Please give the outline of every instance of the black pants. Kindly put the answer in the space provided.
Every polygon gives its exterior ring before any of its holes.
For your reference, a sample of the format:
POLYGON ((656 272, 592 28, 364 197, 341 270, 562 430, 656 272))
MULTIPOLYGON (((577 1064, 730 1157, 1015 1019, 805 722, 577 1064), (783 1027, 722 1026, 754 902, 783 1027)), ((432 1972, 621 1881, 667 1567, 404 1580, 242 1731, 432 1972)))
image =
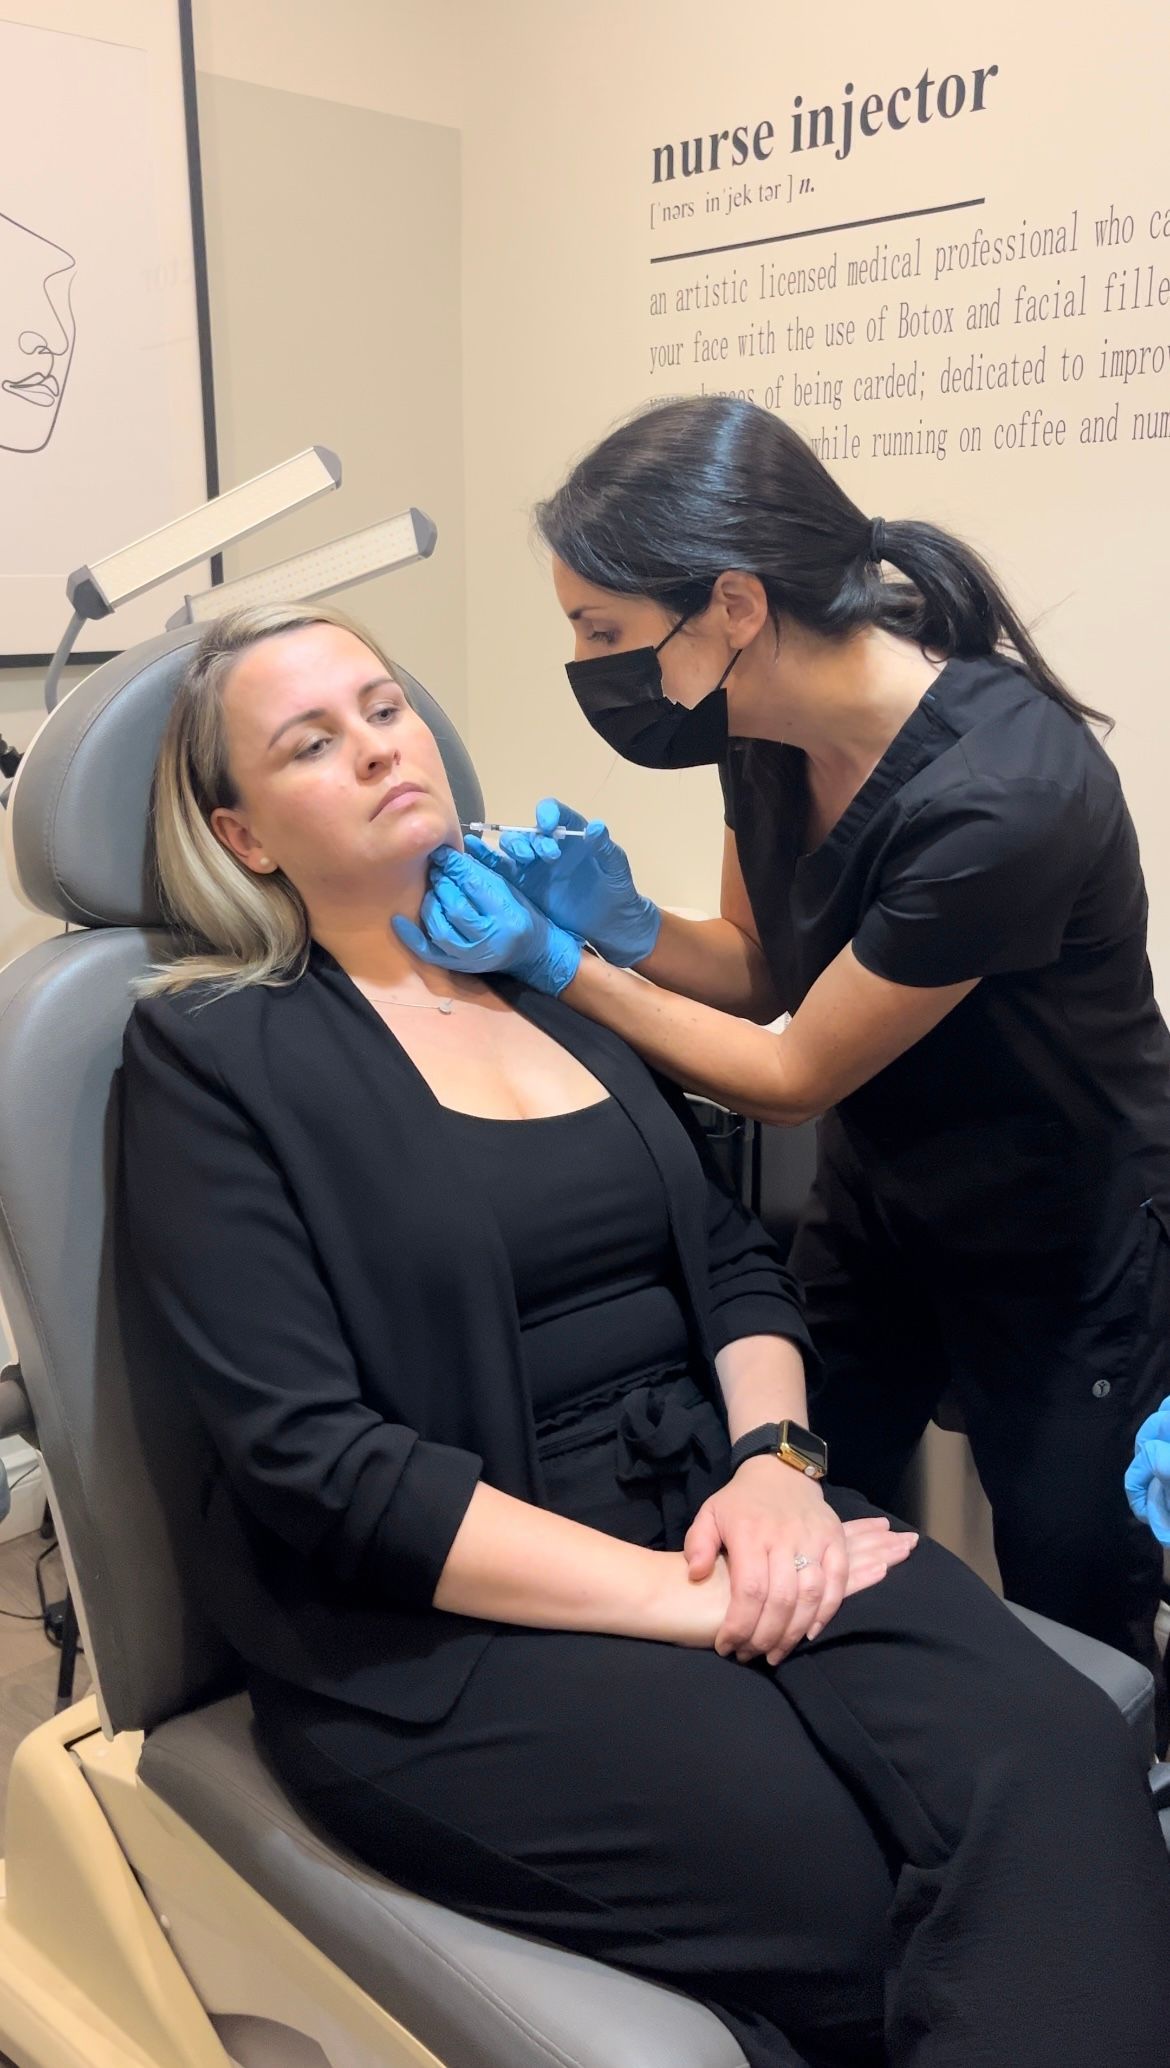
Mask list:
POLYGON ((993 1516, 996 1555, 1007 1597, 1125 1651, 1154 1671, 1166 1728, 1165 1695, 1152 1633, 1162 1575, 1162 1550, 1128 1508, 1123 1483, 1137 1426, 1170 1391, 1170 1242, 1152 1206, 1108 1218, 1095 1255, 1082 1267, 1064 1269, 1060 1256, 1028 1253, 1026 1199, 1017 1218, 965 1227, 957 1244, 898 1240, 889 1214, 836 1133, 826 1126, 816 1182, 789 1261, 804 1290, 807 1319, 824 1368, 809 1398, 812 1423, 829 1445, 831 1474, 884 1507, 896 1506, 907 1466, 944 1391, 956 1399, 993 1516))
MULTIPOLYGON (((775 1672, 660 1643, 508 1629, 488 1649, 451 1716, 435 1726, 410 1726, 264 1682, 253 1689, 262 1736, 289 1788, 336 1837, 389 1876, 443 1903, 675 1986, 707 2003, 737 2035, 754 2068, 1157 2068, 1170 2026, 1170 1866, 1128 1729, 1106 1697, 1026 1632, 972 1573, 927 1541, 881 1585, 847 1602, 822 1638, 801 1648, 775 1672)), ((866 1512, 865 1502, 833 1490, 842 1517, 866 1512)))

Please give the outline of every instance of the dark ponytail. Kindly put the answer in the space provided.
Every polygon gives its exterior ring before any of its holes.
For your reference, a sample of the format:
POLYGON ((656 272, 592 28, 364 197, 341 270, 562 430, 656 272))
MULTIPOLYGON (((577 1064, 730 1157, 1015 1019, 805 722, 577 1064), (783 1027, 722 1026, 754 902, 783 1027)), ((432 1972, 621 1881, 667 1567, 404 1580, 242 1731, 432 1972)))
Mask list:
POLYGON ((1080 702, 1049 668, 988 567, 974 551, 949 534, 917 519, 876 523, 866 518, 798 434, 769 411, 735 398, 701 396, 652 406, 618 428, 577 464, 561 488, 535 510, 537 530, 555 554, 579 577, 611 592, 650 598, 679 615, 704 608, 718 576, 727 569, 751 573, 762 582, 774 620, 784 613, 815 633, 834 639, 874 625, 948 657, 989 655, 1003 650, 1037 688, 1082 720, 1110 725, 1106 715, 1080 702), (901 580, 884 580, 878 558, 896 570, 901 580))

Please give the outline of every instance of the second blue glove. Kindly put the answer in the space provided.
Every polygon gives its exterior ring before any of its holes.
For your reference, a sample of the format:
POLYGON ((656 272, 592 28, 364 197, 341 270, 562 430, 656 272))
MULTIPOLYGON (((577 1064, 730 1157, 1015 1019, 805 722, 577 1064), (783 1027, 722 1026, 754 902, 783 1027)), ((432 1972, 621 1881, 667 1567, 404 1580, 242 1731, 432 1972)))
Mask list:
POLYGON ((1143 1422, 1137 1433, 1135 1455, 1125 1475, 1125 1489, 1130 1505, 1138 1517, 1147 1523, 1159 1543, 1170 1546, 1170 1398, 1143 1422))
POLYGON ((587 940, 609 963, 626 968, 647 958, 656 944, 663 919, 659 908, 635 888, 628 858, 601 821, 586 821, 581 814, 554 799, 543 799, 536 808, 537 832, 503 834, 501 848, 515 866, 514 883, 554 923, 587 940), (582 838, 559 842, 553 835, 558 824, 584 833, 582 838))

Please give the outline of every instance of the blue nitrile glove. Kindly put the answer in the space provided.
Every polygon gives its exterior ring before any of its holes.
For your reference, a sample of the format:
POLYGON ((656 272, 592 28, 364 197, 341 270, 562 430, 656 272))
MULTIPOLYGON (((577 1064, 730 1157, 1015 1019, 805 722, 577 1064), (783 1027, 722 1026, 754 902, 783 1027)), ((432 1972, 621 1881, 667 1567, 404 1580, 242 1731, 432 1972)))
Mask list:
POLYGON ((663 916, 655 904, 636 890, 625 851, 613 842, 604 823, 585 820, 581 814, 552 798, 538 803, 535 816, 542 833, 531 835, 508 833, 501 836, 501 849, 516 866, 513 881, 526 897, 559 926, 588 941, 610 963, 623 968, 646 959, 657 942, 663 916), (559 841, 550 836, 557 824, 585 831, 585 838, 559 841))
POLYGON ((430 858, 431 885, 421 905, 421 929, 397 914, 391 921, 399 938, 419 960, 436 967, 466 974, 508 973, 537 990, 558 995, 576 975, 582 952, 580 942, 541 913, 508 882, 505 872, 486 865, 477 855, 441 846, 430 858))
POLYGON ((1135 1455, 1125 1475, 1125 1489, 1131 1507, 1136 1515, 1148 1524, 1157 1540, 1164 1545, 1170 1545, 1170 1397, 1144 1421, 1137 1433, 1135 1455))

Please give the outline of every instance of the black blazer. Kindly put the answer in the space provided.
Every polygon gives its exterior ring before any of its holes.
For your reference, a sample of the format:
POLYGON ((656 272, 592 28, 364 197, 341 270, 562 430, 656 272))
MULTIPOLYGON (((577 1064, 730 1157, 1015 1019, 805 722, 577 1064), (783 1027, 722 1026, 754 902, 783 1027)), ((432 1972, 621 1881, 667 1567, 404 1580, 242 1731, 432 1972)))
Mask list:
MULTIPOLYGON (((431 1596, 478 1478, 536 1504, 543 1497, 511 1270, 493 1208, 461 1170, 458 1138, 429 1087, 371 1006, 326 952, 314 946, 306 975, 292 985, 210 997, 205 988, 138 1003, 127 1028, 122 1076, 121 1297, 132 1302, 125 1339, 191 1399, 212 1447, 198 1554, 205 1607, 242 1660, 283 1679, 405 1720, 432 1721, 448 1712, 496 1626, 433 1609, 431 1596)), ((625 1044, 562 1005, 501 978, 500 993, 580 1060, 623 1107, 651 1152, 666 1190, 698 1381, 719 1399, 712 1358, 722 1345, 748 1333, 777 1333, 808 1344, 790 1284, 763 1229, 720 1188, 682 1095, 658 1081, 625 1044)))

